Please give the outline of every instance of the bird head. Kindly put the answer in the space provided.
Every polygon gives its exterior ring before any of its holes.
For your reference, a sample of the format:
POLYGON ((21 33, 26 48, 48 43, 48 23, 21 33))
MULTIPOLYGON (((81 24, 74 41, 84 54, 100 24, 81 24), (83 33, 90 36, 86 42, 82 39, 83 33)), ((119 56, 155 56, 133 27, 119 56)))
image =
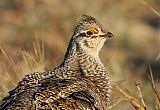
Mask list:
POLYGON ((81 48, 87 52, 93 54, 98 54, 103 45, 107 38, 110 38, 114 35, 111 32, 104 30, 102 26, 96 19, 91 16, 87 15, 82 15, 78 21, 78 24, 76 28, 73 36, 72 39, 74 39, 75 42, 76 40, 76 42, 80 47, 81 48))

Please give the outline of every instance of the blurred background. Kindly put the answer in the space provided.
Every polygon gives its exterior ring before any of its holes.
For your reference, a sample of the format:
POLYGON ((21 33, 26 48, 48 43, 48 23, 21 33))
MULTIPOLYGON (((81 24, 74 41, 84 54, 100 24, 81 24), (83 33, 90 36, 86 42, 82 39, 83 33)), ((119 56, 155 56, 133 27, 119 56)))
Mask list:
MULTIPOLYGON (((133 83, 133 79, 141 83, 140 87, 141 87, 144 100, 149 107, 155 109, 156 107, 156 103, 149 80, 147 76, 149 72, 149 64, 151 65, 152 71, 155 79, 160 78, 160 0, 89 0, 26 0, 1 0, 0 3, 0 99, 7 95, 9 90, 12 90, 16 85, 25 75, 35 71, 42 71, 52 69, 61 63, 63 59, 67 46, 76 25, 76 19, 83 14, 88 14, 98 19, 105 28, 114 34, 114 38, 107 41, 100 54, 102 61, 109 70, 112 82, 123 81, 123 84, 133 96, 137 97, 136 88, 133 83)), ((114 110, 135 110, 127 101, 122 101, 112 108, 114 110)), ((119 97, 118 93, 115 93, 111 98, 119 97)))

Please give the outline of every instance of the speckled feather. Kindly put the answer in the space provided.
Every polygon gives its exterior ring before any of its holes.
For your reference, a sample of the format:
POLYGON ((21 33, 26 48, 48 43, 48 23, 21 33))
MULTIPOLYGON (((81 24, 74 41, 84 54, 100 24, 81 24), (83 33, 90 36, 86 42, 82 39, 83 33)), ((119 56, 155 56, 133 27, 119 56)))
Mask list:
POLYGON ((101 62, 98 54, 104 43, 107 38, 107 34, 102 27, 98 21, 94 18, 88 15, 82 15, 80 19, 73 35, 71 39, 66 53, 62 64, 54 69, 46 72, 36 73, 36 72, 25 76, 25 78, 21 81, 20 81, 15 89, 9 92, 9 96, 5 97, 0 103, 0 110, 59 110, 107 110, 107 104, 109 103, 109 99, 111 90, 110 81, 107 71, 101 62))

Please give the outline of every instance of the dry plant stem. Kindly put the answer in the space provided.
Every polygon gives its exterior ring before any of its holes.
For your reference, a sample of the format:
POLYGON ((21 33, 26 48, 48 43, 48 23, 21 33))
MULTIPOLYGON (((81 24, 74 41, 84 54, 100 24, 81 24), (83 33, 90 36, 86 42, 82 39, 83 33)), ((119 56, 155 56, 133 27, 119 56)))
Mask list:
POLYGON ((39 38, 35 38, 36 40, 34 41, 37 41, 33 43, 34 51, 35 57, 36 57, 38 61, 44 62, 44 50, 45 52, 44 47, 44 40, 42 36, 41 38, 43 39, 39 40, 37 39, 39 38))
POLYGON ((0 49, 5 58, 8 62, 10 66, 11 66, 13 71, 16 75, 19 79, 20 78, 19 74, 17 70, 17 67, 13 60, 10 56, 8 56, 4 49, 1 47, 0 48, 0 49))
POLYGON ((140 2, 146 6, 155 14, 159 17, 160 17, 160 13, 155 9, 151 6, 144 0, 139 0, 140 2))
POLYGON ((126 100, 126 98, 119 98, 117 99, 112 101, 108 107, 108 110, 113 110, 111 109, 123 100, 126 100))
POLYGON ((144 107, 146 107, 146 105, 144 101, 142 93, 140 87, 140 83, 137 83, 134 79, 134 83, 138 91, 138 95, 144 107))
POLYGON ((12 63, 6 53, 2 47, 0 47, 0 49, 2 53, 10 65, 12 65, 12 63))
POLYGON ((149 66, 149 70, 150 72, 148 78, 149 76, 149 79, 151 82, 152 89, 158 102, 158 106, 160 110, 160 97, 157 90, 157 85, 154 80, 153 75, 150 64, 149 66))
POLYGON ((24 61, 28 68, 29 71, 30 69, 30 74, 32 72, 32 68, 30 64, 29 65, 29 61, 28 61, 26 56, 25 53, 26 52, 21 51, 21 55, 22 55, 24 61))
POLYGON ((128 101, 133 105, 136 110, 146 110, 146 107, 140 102, 135 98, 122 89, 121 87, 117 85, 113 85, 114 88, 118 90, 121 94, 123 94, 125 98, 127 98, 128 101))

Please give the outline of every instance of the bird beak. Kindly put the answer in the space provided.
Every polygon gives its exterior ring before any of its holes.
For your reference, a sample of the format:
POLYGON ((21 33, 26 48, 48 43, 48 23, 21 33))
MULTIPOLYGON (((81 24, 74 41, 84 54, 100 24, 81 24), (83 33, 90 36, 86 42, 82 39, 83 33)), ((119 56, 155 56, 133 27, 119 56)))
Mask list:
POLYGON ((105 32, 101 35, 100 36, 102 37, 109 38, 113 37, 113 34, 110 32, 105 32))
POLYGON ((110 32, 106 32, 106 37, 112 38, 114 35, 110 32))

